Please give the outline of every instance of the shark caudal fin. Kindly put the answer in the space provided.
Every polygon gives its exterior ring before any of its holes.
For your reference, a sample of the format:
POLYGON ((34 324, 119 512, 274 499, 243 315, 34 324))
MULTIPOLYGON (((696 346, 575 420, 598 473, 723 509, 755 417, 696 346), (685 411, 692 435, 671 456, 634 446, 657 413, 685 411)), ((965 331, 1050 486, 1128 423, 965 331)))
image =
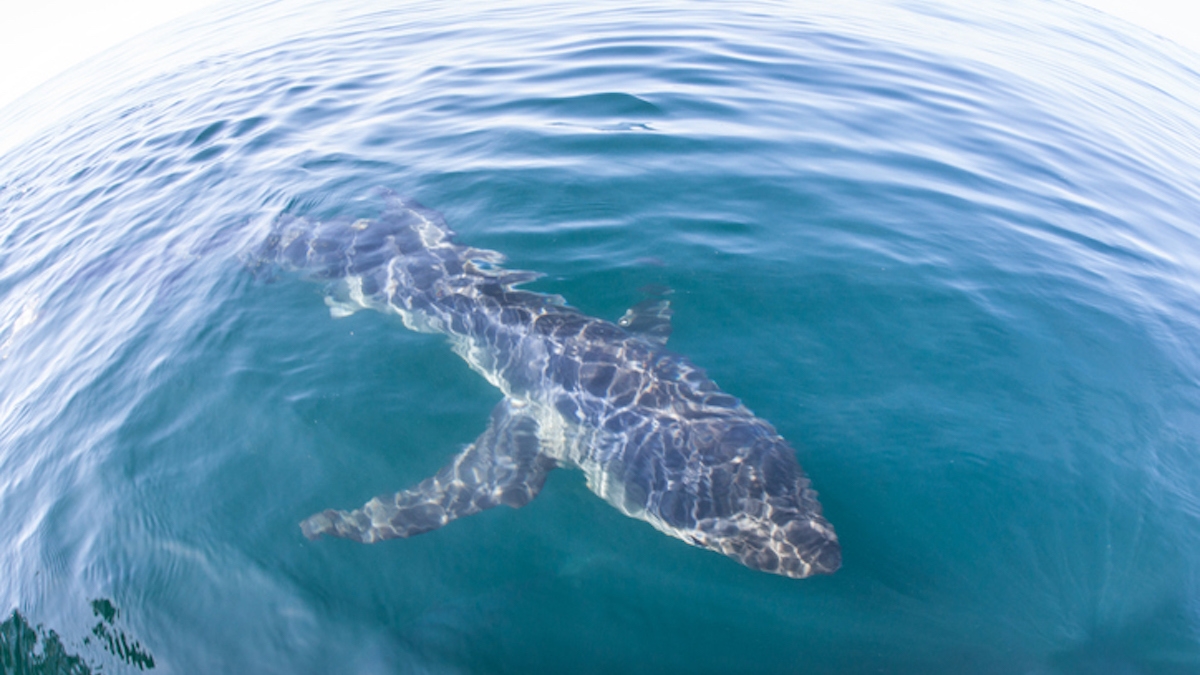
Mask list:
POLYGON ((385 539, 404 538, 437 529, 449 522, 502 504, 518 508, 528 503, 539 493, 548 472, 555 467, 555 462, 541 453, 538 422, 524 411, 524 403, 505 398, 493 411, 488 429, 435 475, 411 489, 373 499, 361 508, 351 511, 326 510, 301 522, 302 533, 311 540, 326 534, 368 543, 385 539))

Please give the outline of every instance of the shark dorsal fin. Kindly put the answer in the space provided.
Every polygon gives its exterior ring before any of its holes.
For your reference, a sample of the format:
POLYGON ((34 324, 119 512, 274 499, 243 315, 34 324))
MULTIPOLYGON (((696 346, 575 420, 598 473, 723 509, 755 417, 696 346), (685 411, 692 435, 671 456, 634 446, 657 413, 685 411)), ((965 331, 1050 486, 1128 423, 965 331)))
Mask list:
POLYGON ((673 312, 670 306, 670 302, 665 296, 672 292, 668 289, 645 299, 627 310, 617 323, 627 331, 659 346, 665 346, 672 331, 671 316, 673 312))

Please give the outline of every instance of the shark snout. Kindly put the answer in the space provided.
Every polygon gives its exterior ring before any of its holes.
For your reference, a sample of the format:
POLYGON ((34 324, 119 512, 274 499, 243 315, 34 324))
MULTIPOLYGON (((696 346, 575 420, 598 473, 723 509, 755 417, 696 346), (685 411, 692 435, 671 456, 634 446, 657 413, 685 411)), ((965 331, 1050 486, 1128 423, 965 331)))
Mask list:
POLYGON ((811 563, 814 574, 830 574, 837 571, 840 567, 842 561, 840 545, 836 539, 826 539, 819 547, 811 563))
POLYGON ((781 572, 788 576, 803 577, 819 574, 831 574, 839 569, 841 562, 840 544, 831 526, 819 516, 810 518, 793 520, 784 529, 784 541, 776 542, 776 547, 782 558, 781 572))

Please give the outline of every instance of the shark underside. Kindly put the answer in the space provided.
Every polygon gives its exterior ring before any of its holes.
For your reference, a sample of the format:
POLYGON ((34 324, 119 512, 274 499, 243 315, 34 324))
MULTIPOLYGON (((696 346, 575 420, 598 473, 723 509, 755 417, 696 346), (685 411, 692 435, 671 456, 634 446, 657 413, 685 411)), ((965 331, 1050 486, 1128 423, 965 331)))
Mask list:
POLYGON ((459 245, 438 213, 390 196, 384 212, 374 220, 280 218, 254 258, 253 267, 292 270, 331 283, 330 307, 335 316, 366 308, 397 314, 410 329, 447 334, 454 350, 504 394, 483 434, 434 475, 411 489, 375 498, 353 511, 326 510, 303 521, 300 528, 309 539, 330 535, 368 543, 432 531, 456 519, 502 504, 519 508, 536 497, 552 468, 583 469, 590 489, 621 512, 691 544, 725 554, 750 568, 797 578, 836 572, 842 559, 837 538, 791 448, 775 429, 717 386, 685 358, 666 349, 671 310, 665 294, 649 297, 615 323, 587 316, 566 305, 561 297, 516 288, 540 275, 501 268, 501 254, 459 245))

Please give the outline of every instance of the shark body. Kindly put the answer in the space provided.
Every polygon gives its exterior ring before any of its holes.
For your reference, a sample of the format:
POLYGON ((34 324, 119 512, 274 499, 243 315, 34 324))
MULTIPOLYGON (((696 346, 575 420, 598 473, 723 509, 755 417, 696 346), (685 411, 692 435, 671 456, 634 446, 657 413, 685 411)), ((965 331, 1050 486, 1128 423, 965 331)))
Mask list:
POLYGON ((460 245, 437 212, 391 197, 379 219, 316 222, 301 218, 280 219, 261 250, 260 261, 334 283, 336 299, 327 299, 335 316, 366 308, 397 314, 411 330, 447 334, 454 350, 504 394, 483 434, 436 474, 412 488, 376 498, 352 511, 327 510, 302 521, 302 532, 312 540, 326 534, 367 543, 432 531, 451 521, 502 504, 518 508, 535 498, 552 468, 583 469, 590 489, 617 509, 687 543, 724 554, 753 569, 798 578, 835 572, 842 562, 838 540, 790 446, 770 425, 722 390, 687 359, 666 349, 670 310, 665 298, 651 298, 629 311, 617 324, 580 313, 559 297, 516 288, 539 274, 503 269, 500 253, 460 245))

